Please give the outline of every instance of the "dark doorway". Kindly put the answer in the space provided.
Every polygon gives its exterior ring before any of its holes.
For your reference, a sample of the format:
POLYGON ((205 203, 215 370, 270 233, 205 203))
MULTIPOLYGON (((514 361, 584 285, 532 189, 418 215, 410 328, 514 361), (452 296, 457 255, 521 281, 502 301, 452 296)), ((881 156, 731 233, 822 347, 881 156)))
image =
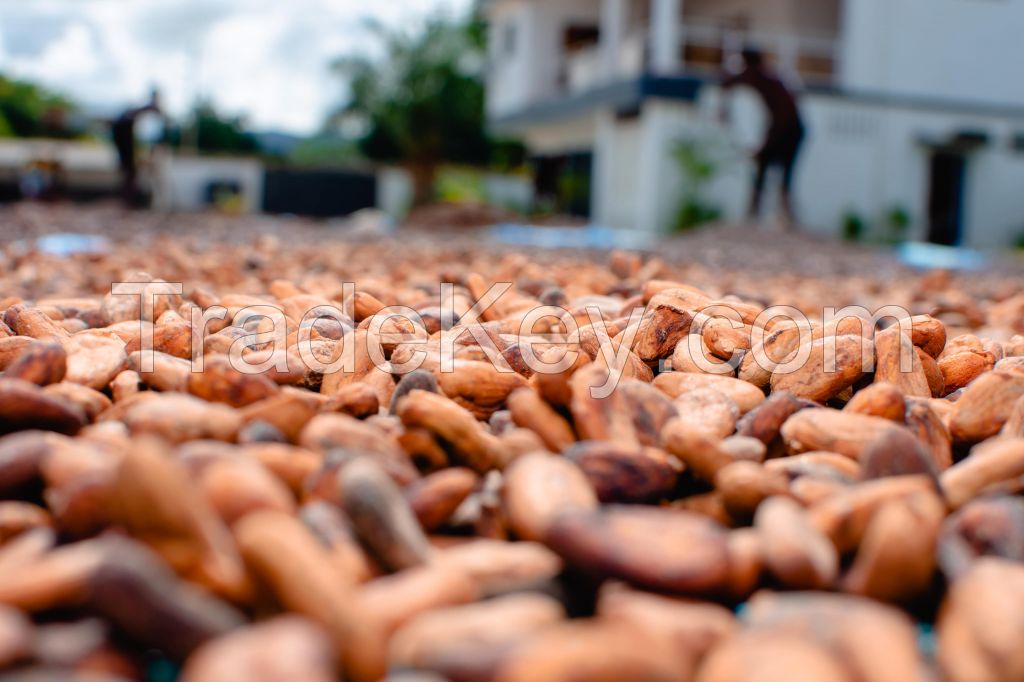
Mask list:
POLYGON ((556 156, 536 157, 532 160, 534 170, 536 198, 540 209, 585 218, 590 217, 591 189, 593 154, 588 152, 582 152, 556 156))
POLYGON ((936 244, 954 246, 960 243, 962 236, 963 206, 963 195, 966 165, 966 158, 962 152, 947 150, 936 150, 932 152, 930 167, 929 220, 929 241, 936 244))

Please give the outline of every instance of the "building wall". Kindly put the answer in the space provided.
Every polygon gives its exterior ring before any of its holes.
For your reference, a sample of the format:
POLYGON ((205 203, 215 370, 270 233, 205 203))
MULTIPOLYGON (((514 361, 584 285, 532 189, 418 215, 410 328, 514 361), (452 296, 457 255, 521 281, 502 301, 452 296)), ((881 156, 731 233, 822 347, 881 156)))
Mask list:
MULTIPOLYGON (((799 216, 806 229, 826 235, 839 235, 845 217, 852 212, 866 222, 873 237, 885 236, 889 211, 900 208, 911 216, 908 238, 927 240, 931 142, 944 142, 962 131, 984 131, 990 143, 968 155, 964 192, 963 245, 986 249, 1012 245, 1024 232, 1024 153, 1013 150, 1011 140, 1022 128, 1014 117, 900 106, 815 93, 802 98, 808 133, 796 176, 795 195, 799 216)), ((745 218, 754 166, 748 155, 758 144, 765 119, 756 98, 741 90, 732 96, 733 123, 726 130, 716 120, 720 94, 715 88, 706 88, 698 102, 648 99, 639 117, 618 118, 610 111, 598 111, 591 127, 584 127, 579 121, 539 126, 532 135, 546 138, 545 153, 581 150, 583 142, 577 137, 563 149, 558 148, 559 130, 587 131, 594 154, 593 214, 595 222, 608 227, 646 231, 667 230, 673 223, 683 193, 684 181, 671 150, 678 139, 700 139, 706 152, 718 161, 719 173, 701 195, 704 200, 723 209, 726 221, 741 221, 745 218)), ((777 209, 777 176, 769 179, 764 205, 764 218, 771 219, 777 209)))
POLYGON ((1024 3, 1008 0, 844 0, 843 16, 844 52, 843 86, 895 94, 1024 106, 1024 80, 1019 77, 1019 66, 1024 60, 1024 3))
POLYGON ((575 22, 597 26, 600 14, 600 0, 497 0, 489 11, 490 72, 488 76, 488 113, 496 117, 515 112, 533 103, 555 94, 559 91, 564 71, 564 57, 563 40, 565 28, 575 22))

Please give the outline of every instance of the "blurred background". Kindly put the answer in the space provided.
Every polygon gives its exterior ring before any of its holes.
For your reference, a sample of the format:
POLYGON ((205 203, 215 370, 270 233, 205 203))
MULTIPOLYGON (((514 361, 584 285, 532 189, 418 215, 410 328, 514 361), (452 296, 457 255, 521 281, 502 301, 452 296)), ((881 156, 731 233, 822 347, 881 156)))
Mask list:
POLYGON ((793 218, 804 233, 887 245, 906 241, 998 251, 1024 246, 1024 81, 1016 72, 1024 56, 1024 4, 986 0, 395 0, 371 3, 354 0, 0 0, 0 202, 120 201, 157 211, 289 214, 331 219, 354 215, 373 226, 582 225, 657 238, 707 225, 786 224, 778 197, 782 172, 769 173, 760 214, 749 212, 756 154, 773 125, 771 101, 757 87, 722 88, 723 79, 744 69, 743 49, 758 48, 768 74, 796 97, 804 133, 793 175, 793 218))

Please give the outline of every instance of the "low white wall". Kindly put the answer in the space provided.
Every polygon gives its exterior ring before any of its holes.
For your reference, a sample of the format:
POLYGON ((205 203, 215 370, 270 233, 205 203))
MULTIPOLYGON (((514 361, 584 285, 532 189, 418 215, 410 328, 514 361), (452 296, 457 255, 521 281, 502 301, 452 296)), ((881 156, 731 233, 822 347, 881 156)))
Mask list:
POLYGON ((156 161, 154 171, 154 208, 171 211, 197 211, 208 207, 206 192, 210 184, 219 182, 234 183, 240 187, 242 200, 241 205, 243 212, 252 213, 260 211, 262 204, 264 180, 264 166, 260 161, 251 159, 206 157, 181 157, 166 155, 156 161))
MULTIPOLYGON (((968 156, 964 193, 964 245, 977 248, 996 248, 1014 243, 1024 231, 1024 153, 1011 148, 1012 136, 1024 130, 1024 120, 987 113, 961 113, 814 94, 802 97, 808 135, 800 157, 794 190, 800 219, 811 231, 838 235, 843 219, 850 211, 860 216, 881 234, 887 214, 898 207, 910 215, 909 238, 926 239, 931 150, 925 141, 946 141, 960 131, 985 132, 990 142, 968 156)), ((669 228, 678 209, 683 180, 671 152, 675 140, 691 137, 701 138, 724 157, 718 177, 706 188, 705 199, 723 209, 727 220, 744 219, 754 170, 749 154, 758 144, 765 120, 759 103, 749 92, 732 96, 733 124, 726 130, 716 120, 719 93, 708 87, 697 104, 654 99, 646 101, 640 118, 621 121, 606 115, 594 136, 595 164, 595 220, 613 227, 645 230, 669 228)), ((776 209, 777 178, 770 179, 763 208, 766 218, 776 209)))

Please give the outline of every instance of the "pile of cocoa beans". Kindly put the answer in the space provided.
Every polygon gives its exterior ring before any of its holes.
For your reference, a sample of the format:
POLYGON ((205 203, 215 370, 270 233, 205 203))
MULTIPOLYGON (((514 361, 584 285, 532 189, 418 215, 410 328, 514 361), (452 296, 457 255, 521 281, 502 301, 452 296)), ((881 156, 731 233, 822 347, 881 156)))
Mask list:
POLYGON ((879 283, 864 274, 840 284, 780 275, 762 280, 618 252, 600 258, 404 248, 397 243, 308 247, 264 239, 251 248, 221 244, 194 255, 172 245, 68 258, 8 253, 0 294, 0 536, 0 668, 16 680, 300 681, 407 679, 507 682, 621 680, 728 682, 1020 681, 1024 672, 1024 295, 1012 280, 967 282, 942 271, 879 283), (808 316, 803 321, 765 316, 766 307, 789 302, 808 316), (822 305, 864 304, 867 314, 829 317, 822 305), (139 296, 112 293, 113 282, 132 282, 139 296), (872 317, 885 304, 905 312, 872 317))

